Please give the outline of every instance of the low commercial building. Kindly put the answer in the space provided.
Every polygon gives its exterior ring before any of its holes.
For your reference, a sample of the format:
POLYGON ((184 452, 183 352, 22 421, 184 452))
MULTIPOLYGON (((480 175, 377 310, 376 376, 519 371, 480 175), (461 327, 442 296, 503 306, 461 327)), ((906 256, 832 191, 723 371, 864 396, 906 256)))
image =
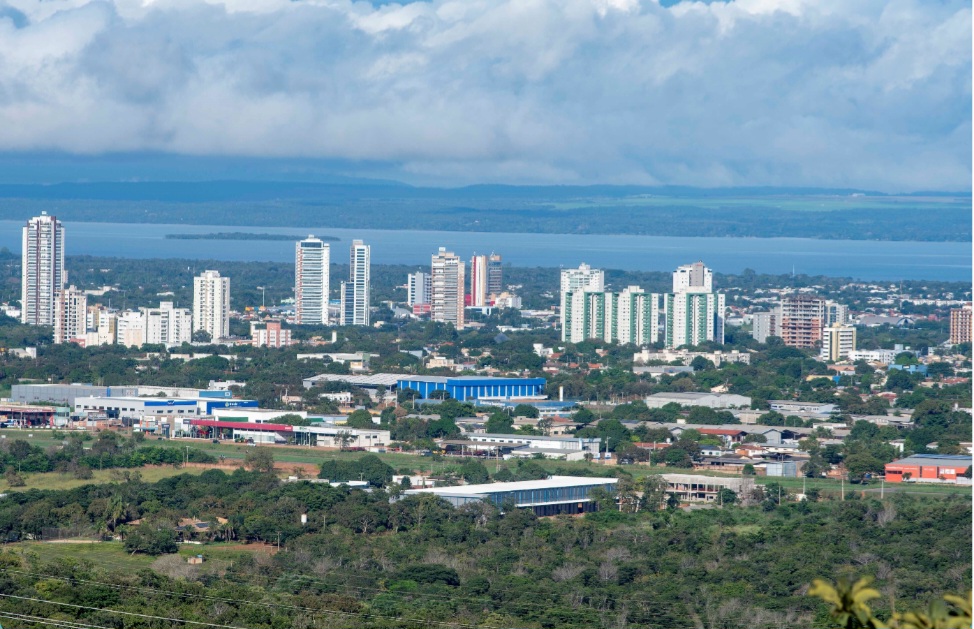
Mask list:
POLYGON ((749 408, 753 400, 749 397, 733 394, 719 393, 669 392, 671 393, 659 393, 648 396, 644 401, 649 408, 661 408, 667 404, 674 403, 684 407, 700 406, 717 409, 736 408, 749 408))
POLYGON ((385 430, 356 429, 330 424, 311 426, 295 426, 273 423, 256 423, 207 419, 192 419, 185 422, 184 432, 192 437, 226 439, 268 444, 290 444, 316 447, 339 448, 362 448, 366 449, 385 446, 390 442, 390 432, 385 430))
POLYGON ((73 410, 74 415, 81 417, 94 414, 102 414, 112 418, 125 418, 140 419, 146 416, 201 417, 213 414, 216 409, 237 408, 258 408, 258 401, 222 397, 174 398, 116 396, 108 397, 93 396, 76 398, 73 410))
POLYGON ((916 454, 909 457, 886 464, 885 469, 885 475, 886 481, 895 483, 908 481, 915 482, 956 482, 972 464, 972 455, 965 455, 916 454))
MULTIPOLYGON (((482 433, 464 433, 461 438, 474 444, 481 444, 493 448, 500 446, 507 448, 518 448, 525 447, 538 450, 555 450, 567 453, 576 453, 583 459, 585 452, 598 456, 601 440, 596 437, 542 436, 482 433)), ((475 452, 478 446, 475 445, 471 447, 475 452)))
POLYGON ((109 397, 113 395, 122 396, 139 396, 139 386, 122 386, 110 387, 87 384, 73 383, 71 384, 12 384, 11 389, 11 402, 30 404, 37 403, 48 403, 69 406, 73 408, 78 397, 109 397))
POLYGON ((52 406, 11 404, 0 404, 0 422, 5 426, 16 426, 25 428, 47 426, 54 427, 58 409, 52 406))
POLYGON ((602 478, 553 476, 547 479, 526 481, 470 485, 453 487, 409 489, 404 492, 406 495, 433 494, 457 507, 476 502, 486 501, 500 507, 510 503, 519 508, 530 508, 539 516, 549 516, 563 514, 578 514, 597 510, 597 505, 590 497, 593 489, 599 488, 609 491, 614 491, 618 482, 616 478, 602 478))
POLYGON ((658 361, 669 363, 676 361, 682 362, 684 366, 689 366, 695 358, 701 357, 713 363, 715 367, 719 367, 723 364, 735 363, 744 364, 750 364, 750 353, 734 350, 730 352, 717 351, 713 352, 694 352, 686 350, 665 350, 657 352, 647 349, 633 354, 633 360, 637 363, 646 363, 652 361, 658 361))
POLYGON ((824 416, 829 415, 837 409, 836 404, 812 402, 803 402, 791 400, 770 400, 769 403, 770 410, 785 414, 810 413, 815 415, 824 416))

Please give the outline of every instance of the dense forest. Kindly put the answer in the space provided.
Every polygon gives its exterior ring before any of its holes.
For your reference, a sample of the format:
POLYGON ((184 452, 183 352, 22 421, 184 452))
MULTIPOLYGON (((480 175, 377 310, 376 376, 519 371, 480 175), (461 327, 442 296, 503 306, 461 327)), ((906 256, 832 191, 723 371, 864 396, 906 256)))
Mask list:
POLYGON ((281 545, 278 554, 242 554, 218 572, 178 569, 179 578, 148 570, 121 570, 95 561, 80 563, 8 552, 0 555, 0 611, 57 616, 77 622, 116 627, 135 626, 129 614, 200 621, 254 629, 294 627, 631 627, 734 629, 828 626, 826 606, 806 593, 813 579, 870 575, 884 594, 873 610, 887 618, 895 601, 898 610, 920 607, 945 592, 967 592, 971 586, 971 502, 969 497, 920 498, 902 494, 883 501, 851 494, 844 500, 790 502, 773 490, 759 496, 759 508, 728 506, 684 512, 673 507, 618 510, 608 501, 601 512, 583 517, 537 518, 528 510, 500 510, 483 502, 456 509, 430 495, 402 497, 398 487, 368 492, 304 483, 283 483, 272 475, 241 470, 228 474, 213 469, 199 476, 181 475, 151 485, 136 480, 64 491, 34 491, 12 494, 0 502, 0 534, 9 541, 61 527, 87 526, 108 538, 121 538, 128 552, 165 555, 176 551, 176 522, 185 517, 215 524, 207 529, 182 534, 206 541, 281 545))
POLYGON ((599 234, 639 234, 665 236, 797 237, 831 239, 929 241, 970 241, 970 196, 890 196, 849 191, 749 189, 698 190, 600 186, 594 187, 529 187, 477 186, 455 189, 416 188, 400 185, 333 185, 220 181, 216 182, 146 182, 0 186, 0 198, 5 199, 0 218, 17 218, 47 210, 66 220, 135 223, 169 223, 265 226, 304 226, 310 224, 338 228, 427 229, 455 231, 599 234), (926 218, 936 212, 937 222, 926 218))

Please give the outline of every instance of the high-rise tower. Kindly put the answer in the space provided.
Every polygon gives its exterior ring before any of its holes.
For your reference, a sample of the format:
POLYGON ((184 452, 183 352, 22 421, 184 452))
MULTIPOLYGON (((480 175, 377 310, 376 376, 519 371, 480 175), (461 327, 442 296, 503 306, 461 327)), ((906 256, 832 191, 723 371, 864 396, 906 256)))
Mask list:
POLYGON ((212 341, 229 337, 230 285, 229 278, 221 277, 219 272, 214 270, 206 270, 201 275, 194 278, 194 298, 193 321, 194 331, 206 331, 210 336, 212 341))
POLYGON ((441 322, 453 324, 458 330, 464 327, 465 288, 465 263, 452 252, 448 252, 444 247, 440 247, 438 253, 432 256, 431 273, 431 291, 430 304, 431 320, 441 322))
POLYGON ((65 284, 64 259, 64 230, 62 224, 53 216, 49 216, 45 213, 31 219, 23 229, 21 310, 21 321, 26 324, 52 326, 55 320, 55 298, 65 284))
POLYGON ((309 237, 296 243, 295 248, 295 324, 328 324, 328 305, 330 290, 330 246, 314 236, 309 237))
POLYGON ((341 325, 370 325, 370 246, 365 244, 362 240, 353 240, 350 251, 350 272, 349 282, 342 282, 341 299, 341 325))

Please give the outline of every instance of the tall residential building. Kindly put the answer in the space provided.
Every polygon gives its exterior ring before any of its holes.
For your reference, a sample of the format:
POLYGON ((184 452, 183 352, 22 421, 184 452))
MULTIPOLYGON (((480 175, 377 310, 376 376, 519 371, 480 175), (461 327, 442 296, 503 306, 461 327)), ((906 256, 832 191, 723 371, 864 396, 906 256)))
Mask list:
POLYGON ((848 325, 836 325, 827 327, 823 330, 822 345, 820 352, 820 359, 829 362, 835 362, 849 358, 850 354, 856 350, 856 329, 848 325))
POLYGON ((780 308, 775 308, 768 312, 754 313, 752 317, 752 335, 754 339, 760 343, 766 343, 768 338, 772 336, 777 337, 781 337, 781 317, 780 308))
POLYGON ((664 295, 664 314, 666 323, 665 334, 665 348, 676 348, 686 345, 695 346, 707 341, 712 341, 722 344, 724 340, 725 295, 720 293, 685 292, 664 295))
POLYGON ((849 315, 848 306, 836 302, 831 300, 826 300, 824 308, 824 326, 844 325, 849 323, 849 315))
POLYGON ((562 341, 580 342, 571 339, 585 339, 584 325, 578 315, 585 306, 584 292, 604 292, 604 271, 597 269, 593 269, 588 265, 583 263, 576 269, 562 269, 560 279, 560 311, 562 335, 562 341))
POLYGON ((213 341, 229 337, 230 287, 230 278, 221 277, 218 271, 212 270, 206 270, 201 275, 194 278, 194 293, 193 326, 194 332, 200 330, 207 332, 213 341))
POLYGON ((956 309, 952 309, 950 315, 950 333, 949 342, 954 345, 972 342, 972 303, 967 303, 962 308, 956 309))
POLYGON ((619 292, 577 290, 565 292, 563 340, 576 343, 591 339, 595 339, 626 344, 647 345, 659 341, 660 300, 658 294, 648 293, 637 286, 631 286, 619 292))
POLYGON ((143 312, 139 311, 125 311, 117 315, 117 344, 124 345, 130 347, 140 347, 147 343, 146 330, 146 319, 143 312))
POLYGON ((489 285, 489 277, 488 256, 484 255, 475 255, 471 258, 470 273, 470 306, 484 306, 488 305, 489 285))
POLYGON ((462 329, 464 325, 465 289, 465 263, 452 252, 448 252, 444 247, 440 247, 438 253, 432 256, 431 269, 431 285, 430 308, 431 320, 434 321, 453 324, 457 329, 462 329))
POLYGON ((407 275, 407 305, 412 306, 430 303, 432 277, 429 273, 418 272, 407 275))
POLYGON ((328 305, 330 293, 330 246, 312 235, 296 243, 295 248, 295 324, 328 324, 328 305))
POLYGON ((55 298, 64 286, 66 280, 64 268, 64 231, 62 223, 54 217, 42 212, 41 216, 31 218, 23 229, 22 252, 21 320, 23 324, 53 326, 55 319, 55 298))
POLYGON ((87 297, 83 291, 72 286, 58 291, 55 301, 54 337, 52 342, 59 344, 79 340, 84 342, 87 332, 87 297))
POLYGON ((185 342, 191 342, 193 329, 192 324, 192 314, 190 310, 185 308, 175 308, 173 302, 161 302, 158 308, 140 308, 140 312, 145 320, 145 342, 149 344, 160 344, 169 347, 178 346, 185 342))
POLYGON ((349 325, 370 325, 370 246, 365 244, 362 240, 353 240, 350 252, 350 278, 348 282, 342 282, 340 293, 341 299, 340 324, 344 326, 349 325))
POLYGON ((502 259, 499 254, 491 253, 487 259, 487 295, 499 295, 504 292, 502 259))
POLYGON ((711 270, 705 266, 701 260, 692 264, 679 267, 673 274, 673 293, 706 293, 713 292, 713 275, 711 270))
POLYGON ((713 272, 700 261, 692 264, 679 267, 673 274, 673 293, 663 295, 663 310, 665 318, 665 347, 672 348, 688 345, 696 346, 706 341, 713 341, 722 344, 724 340, 725 294, 713 292, 713 272))
POLYGON ((781 324, 781 336, 785 344, 791 347, 802 348, 814 348, 820 344, 825 326, 825 300, 815 296, 799 294, 785 297, 780 300, 781 324))

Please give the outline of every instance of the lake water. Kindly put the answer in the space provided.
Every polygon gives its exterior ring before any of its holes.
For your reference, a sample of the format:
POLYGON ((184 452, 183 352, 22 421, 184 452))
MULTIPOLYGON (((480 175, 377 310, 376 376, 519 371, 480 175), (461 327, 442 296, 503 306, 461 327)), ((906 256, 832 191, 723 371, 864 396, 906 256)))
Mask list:
MULTIPOLYGON (((848 276, 868 280, 921 280, 970 281, 972 273, 971 242, 937 242, 846 241, 780 238, 703 238, 614 235, 584 235, 335 229, 322 227, 305 229, 260 227, 69 222, 65 226, 66 255, 91 255, 131 258, 173 258, 285 262, 294 260, 294 242, 282 241, 182 240, 165 238, 165 234, 200 234, 222 232, 243 232, 293 235, 296 240, 311 234, 340 238, 331 244, 331 261, 346 263, 351 239, 362 239, 371 246, 373 263, 428 266, 432 255, 441 245, 467 259, 474 253, 486 254, 495 251, 513 266, 572 267, 584 262, 598 268, 655 271, 667 271, 700 259, 717 272, 737 274, 748 267, 760 273, 782 274, 791 272, 831 276, 848 276)), ((19 253, 23 221, 0 221, 0 245, 19 253)))

